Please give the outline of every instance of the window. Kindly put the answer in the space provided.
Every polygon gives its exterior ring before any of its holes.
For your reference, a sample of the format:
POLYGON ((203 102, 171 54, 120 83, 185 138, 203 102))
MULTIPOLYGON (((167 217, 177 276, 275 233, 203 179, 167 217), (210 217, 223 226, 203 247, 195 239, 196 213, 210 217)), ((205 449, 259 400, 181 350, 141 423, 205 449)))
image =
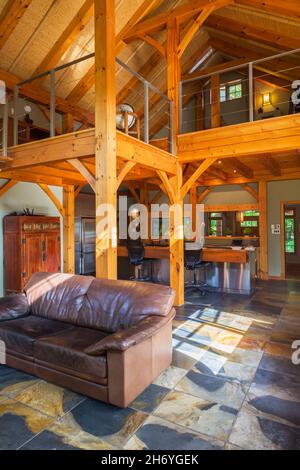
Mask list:
POLYGON ((222 236, 223 232, 223 222, 222 213, 210 213, 209 216, 209 235, 212 236, 222 236))
POLYGON ((237 81, 233 82, 229 82, 220 86, 220 102, 223 102, 230 101, 242 98, 243 94, 243 92, 242 81, 237 81))
POLYGON ((295 209, 286 209, 285 212, 285 253, 288 254, 295 254, 296 250, 295 237, 295 209))
POLYGON ((259 212, 256 210, 249 210, 243 212, 243 216, 242 221, 239 222, 237 227, 238 231, 238 235, 245 236, 259 236, 259 212))

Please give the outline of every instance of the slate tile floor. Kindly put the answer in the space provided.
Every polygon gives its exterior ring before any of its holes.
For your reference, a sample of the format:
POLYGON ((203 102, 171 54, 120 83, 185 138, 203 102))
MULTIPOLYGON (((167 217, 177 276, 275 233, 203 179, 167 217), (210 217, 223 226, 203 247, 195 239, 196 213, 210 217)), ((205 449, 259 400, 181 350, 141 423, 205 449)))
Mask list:
POLYGON ((165 449, 194 450, 217 449, 300 449, 300 365, 293 365, 291 361, 291 342, 300 338, 300 282, 269 282, 258 282, 255 294, 251 297, 220 294, 210 294, 202 298, 195 294, 189 295, 184 306, 178 309, 174 325, 174 356, 172 366, 159 377, 153 384, 126 409, 119 409, 55 386, 24 373, 2 366, 0 370, 0 449, 165 449))

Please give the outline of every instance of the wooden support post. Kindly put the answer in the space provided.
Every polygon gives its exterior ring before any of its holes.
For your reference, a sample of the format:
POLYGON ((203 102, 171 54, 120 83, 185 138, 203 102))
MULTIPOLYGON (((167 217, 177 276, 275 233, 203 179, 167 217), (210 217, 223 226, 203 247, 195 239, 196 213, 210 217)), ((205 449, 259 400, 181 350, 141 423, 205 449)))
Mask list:
POLYGON ((203 90, 202 90, 196 94, 196 128, 198 131, 204 129, 204 118, 203 99, 203 90))
POLYGON ((117 185, 116 146, 116 96, 115 73, 115 0, 109 0, 95 1, 95 120, 95 127, 96 143, 95 156, 96 180, 96 276, 111 279, 117 279, 117 250, 116 229, 117 225, 116 216, 117 197, 116 199, 117 185))
POLYGON ((178 163, 177 175, 171 178, 170 182, 172 186, 175 197, 173 204, 177 204, 181 209, 182 212, 180 220, 176 217, 173 211, 170 211, 170 286, 176 291, 175 304, 176 306, 180 306, 184 304, 184 250, 183 227, 183 200, 181 196, 182 176, 182 168, 178 163))
POLYGON ((63 205, 64 209, 63 226, 63 271, 66 273, 75 273, 75 251, 74 228, 75 202, 75 197, 74 186, 67 186, 63 188, 63 205))
POLYGON ((172 17, 167 24, 167 90, 168 98, 173 101, 173 150, 174 154, 177 154, 177 138, 179 131, 179 82, 181 73, 180 70, 180 62, 177 50, 179 45, 179 27, 176 18, 172 17))
POLYGON ((260 181, 258 195, 259 193, 259 214, 260 212, 259 221, 260 249, 259 252, 259 277, 264 280, 268 279, 268 231, 267 208, 267 181, 260 181))
POLYGON ((220 127, 221 123, 220 108, 220 76, 217 74, 212 76, 211 81, 211 127, 213 128, 220 127))
POLYGON ((192 231, 195 232, 196 230, 196 216, 197 210, 196 212, 197 206, 197 187, 195 186, 193 186, 190 191, 190 203, 192 207, 192 231))
POLYGON ((74 128, 74 119, 73 115, 69 114, 63 114, 62 117, 62 133, 64 134, 73 132, 74 128))

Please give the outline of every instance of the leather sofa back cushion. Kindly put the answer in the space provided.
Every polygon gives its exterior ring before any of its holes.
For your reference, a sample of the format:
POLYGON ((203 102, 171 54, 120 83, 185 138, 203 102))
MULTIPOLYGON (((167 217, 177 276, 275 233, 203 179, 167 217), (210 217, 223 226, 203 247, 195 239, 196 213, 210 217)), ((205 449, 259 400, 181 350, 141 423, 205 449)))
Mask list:
POLYGON ((57 274, 37 273, 32 276, 25 289, 32 314, 51 319, 55 319, 81 326, 98 329, 109 333, 113 333, 130 327, 150 315, 167 316, 174 303, 174 291, 166 286, 125 281, 118 281, 66 274, 56 273, 57 274))
POLYGON ((89 327, 98 328, 109 333, 113 333, 123 329, 127 329, 150 315, 164 316, 168 315, 173 306, 175 295, 174 291, 170 287, 146 283, 123 281, 114 281, 103 279, 94 279, 89 288, 83 305, 81 311, 83 317, 89 321, 89 327))
POLYGON ((30 306, 31 313, 38 316, 71 323, 76 325, 81 325, 80 317, 80 310, 83 304, 85 295, 94 278, 60 273, 35 273, 30 279, 24 289, 30 306))

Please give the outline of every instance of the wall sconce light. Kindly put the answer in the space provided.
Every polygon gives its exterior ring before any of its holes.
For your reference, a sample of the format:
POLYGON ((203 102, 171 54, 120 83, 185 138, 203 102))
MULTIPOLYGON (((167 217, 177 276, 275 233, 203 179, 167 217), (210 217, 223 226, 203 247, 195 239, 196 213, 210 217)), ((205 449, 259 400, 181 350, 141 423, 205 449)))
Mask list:
POLYGON ((268 93, 263 93, 262 96, 262 104, 263 106, 267 106, 271 105, 271 92, 266 92, 268 93))
POLYGON ((244 220, 244 213, 242 212, 237 212, 236 215, 236 221, 240 223, 242 223, 244 220))

